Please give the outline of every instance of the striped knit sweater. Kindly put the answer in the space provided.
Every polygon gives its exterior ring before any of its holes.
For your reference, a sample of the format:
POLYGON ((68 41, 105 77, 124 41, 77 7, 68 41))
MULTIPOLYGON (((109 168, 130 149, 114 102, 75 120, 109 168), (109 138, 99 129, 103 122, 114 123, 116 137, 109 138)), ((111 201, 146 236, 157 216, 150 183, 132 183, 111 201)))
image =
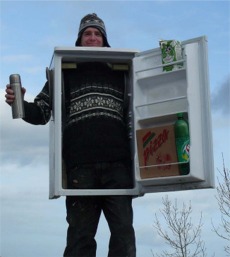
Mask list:
MULTIPOLYGON (((120 71, 114 71, 107 65, 103 63, 83 63, 78 65, 77 69, 64 70, 65 101, 66 116, 63 134, 63 157, 68 167, 71 168, 81 163, 87 163, 102 162, 123 160, 130 158, 127 128, 125 117, 126 117, 124 105, 124 73, 120 71)), ((25 103, 26 115, 25 121, 35 124, 44 124, 48 122, 50 117, 50 111, 48 85, 46 84, 42 91, 35 99, 34 103, 25 103)))

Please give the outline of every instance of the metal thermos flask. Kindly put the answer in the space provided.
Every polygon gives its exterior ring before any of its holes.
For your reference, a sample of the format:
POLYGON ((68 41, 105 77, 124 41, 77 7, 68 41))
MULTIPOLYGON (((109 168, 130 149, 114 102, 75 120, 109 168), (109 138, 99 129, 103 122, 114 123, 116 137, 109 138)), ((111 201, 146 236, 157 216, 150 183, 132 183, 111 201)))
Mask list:
POLYGON ((15 99, 12 105, 12 115, 13 119, 20 118, 24 118, 25 114, 24 109, 24 105, 22 93, 21 88, 21 82, 20 75, 18 74, 11 74, 9 78, 11 89, 14 91, 15 99))

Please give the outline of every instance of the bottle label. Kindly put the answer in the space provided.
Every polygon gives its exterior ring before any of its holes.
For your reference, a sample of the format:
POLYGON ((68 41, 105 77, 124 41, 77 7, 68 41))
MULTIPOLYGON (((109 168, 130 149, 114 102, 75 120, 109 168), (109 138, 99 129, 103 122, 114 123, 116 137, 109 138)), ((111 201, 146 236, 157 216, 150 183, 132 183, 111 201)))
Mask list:
POLYGON ((187 138, 182 137, 180 138, 176 138, 176 146, 177 150, 178 162, 189 162, 189 153, 190 145, 189 138, 185 137, 187 138))

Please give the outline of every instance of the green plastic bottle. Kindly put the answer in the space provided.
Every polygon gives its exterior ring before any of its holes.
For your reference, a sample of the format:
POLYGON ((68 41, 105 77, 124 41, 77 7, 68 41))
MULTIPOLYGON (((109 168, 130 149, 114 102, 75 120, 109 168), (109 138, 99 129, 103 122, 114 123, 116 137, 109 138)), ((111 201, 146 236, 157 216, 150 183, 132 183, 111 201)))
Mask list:
POLYGON ((189 172, 189 152, 190 144, 189 131, 189 127, 188 122, 184 119, 183 114, 184 113, 179 113, 178 112, 177 117, 178 118, 174 125, 175 140, 176 144, 177 154, 178 162, 182 164, 179 164, 180 175, 187 175, 189 172))

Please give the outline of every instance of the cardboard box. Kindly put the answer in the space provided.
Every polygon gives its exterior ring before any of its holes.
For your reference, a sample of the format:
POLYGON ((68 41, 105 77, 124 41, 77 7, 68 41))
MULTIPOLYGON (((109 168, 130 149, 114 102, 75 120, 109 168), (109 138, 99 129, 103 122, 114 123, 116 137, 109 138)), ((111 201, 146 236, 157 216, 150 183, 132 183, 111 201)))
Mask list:
POLYGON ((174 132, 173 124, 169 125, 161 127, 156 127, 138 130, 136 131, 137 143, 137 150, 139 159, 140 173, 140 177, 143 179, 147 178, 151 178, 171 176, 179 176, 179 170, 177 162, 177 157, 174 132))

